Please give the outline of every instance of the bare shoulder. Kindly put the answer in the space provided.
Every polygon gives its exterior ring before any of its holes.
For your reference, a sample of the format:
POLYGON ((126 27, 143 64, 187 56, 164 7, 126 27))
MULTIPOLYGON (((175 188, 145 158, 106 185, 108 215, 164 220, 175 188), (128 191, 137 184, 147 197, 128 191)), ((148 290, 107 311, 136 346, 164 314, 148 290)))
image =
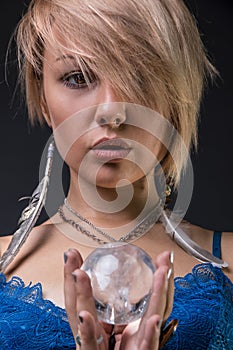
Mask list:
POLYGON ((233 282, 233 256, 232 252, 233 244, 233 232, 223 232, 222 237, 222 243, 221 247, 222 253, 222 257, 229 265, 229 269, 228 267, 229 272, 229 276, 233 282))
MULTIPOLYGON (((53 217, 43 223, 39 225, 34 227, 31 231, 18 256, 24 255, 31 254, 31 252, 40 251, 41 248, 45 246, 51 245, 55 246, 57 244, 58 228, 60 223, 58 214, 53 216, 53 217)), ((0 256, 6 251, 13 236, 2 236, 0 239, 0 256)))
MULTIPOLYGON (((224 269, 224 271, 229 278, 233 281, 233 256, 232 252, 233 244, 233 232, 222 232, 221 239, 221 251, 222 259, 228 263, 228 268, 224 269)), ((188 224, 188 229, 193 239, 202 247, 211 252, 212 252, 213 243, 214 231, 191 224, 188 224)))
POLYGON ((27 241, 30 245, 36 245, 48 240, 49 240, 55 229, 54 225, 52 223, 48 222, 45 223, 40 225, 33 228, 31 232, 27 241))
MULTIPOLYGON (((45 239, 49 237, 50 233, 54 232, 54 225, 48 222, 41 225, 34 227, 30 233, 30 234, 25 245, 29 247, 38 244, 42 243, 45 239)), ((9 245, 13 236, 11 235, 7 235, 9 236, 4 236, 0 237, 0 257, 5 252, 9 245)))

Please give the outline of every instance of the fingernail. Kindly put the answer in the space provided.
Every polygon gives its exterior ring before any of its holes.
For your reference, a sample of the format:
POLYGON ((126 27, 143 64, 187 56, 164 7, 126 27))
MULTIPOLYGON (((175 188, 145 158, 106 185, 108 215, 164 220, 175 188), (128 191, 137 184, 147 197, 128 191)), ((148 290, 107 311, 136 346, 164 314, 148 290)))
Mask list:
POLYGON ((174 262, 174 251, 171 251, 169 257, 170 263, 173 264, 174 262))
POLYGON ((167 279, 169 280, 171 276, 172 272, 172 268, 169 268, 167 275, 167 279))
POLYGON ((77 282, 77 278, 75 274, 73 272, 72 274, 75 284, 77 282))
POLYGON ((66 251, 64 254, 64 262, 66 265, 67 259, 68 257, 66 251))
POLYGON ((84 320, 82 316, 80 315, 78 316, 81 323, 83 323, 84 320))
POLYGON ((108 347, 109 345, 108 349, 110 350, 114 350, 115 348, 116 341, 115 337, 115 333, 114 333, 110 336, 109 341, 108 347))

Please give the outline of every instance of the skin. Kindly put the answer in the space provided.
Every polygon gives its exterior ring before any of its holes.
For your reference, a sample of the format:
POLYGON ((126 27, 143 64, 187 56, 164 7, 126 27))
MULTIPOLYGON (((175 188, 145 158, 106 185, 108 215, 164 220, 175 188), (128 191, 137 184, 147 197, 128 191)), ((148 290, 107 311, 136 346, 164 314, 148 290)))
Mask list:
MULTIPOLYGON (((60 55, 49 48, 45 52, 45 57, 43 75, 43 95, 41 104, 47 121, 54 131, 59 129, 59 126, 64 125, 64 121, 68 121, 69 117, 92 106, 122 102, 118 97, 108 82, 103 79, 97 78, 89 87, 84 83, 80 84, 74 83, 75 75, 69 77, 70 72, 75 71, 80 71, 80 69, 70 57, 66 55, 62 55, 62 60, 60 55), (66 82, 60 80, 65 76, 68 78, 66 82)), ((100 126, 100 117, 105 118, 107 122, 111 119, 111 114, 116 112, 110 107, 106 109, 99 107, 90 122, 85 125, 83 122, 84 117, 80 114, 77 119, 77 129, 81 129, 80 136, 77 134, 74 144, 68 149, 64 149, 64 145, 61 144, 65 137, 65 131, 69 130, 69 138, 74 126, 74 121, 67 123, 67 127, 60 137, 55 131, 55 136, 58 148, 65 157, 66 161, 70 168, 71 176, 71 186, 70 193, 77 195, 80 189, 74 188, 77 181, 77 174, 80 169, 80 164, 90 148, 99 140, 106 137, 112 139, 120 137, 126 140, 129 139, 142 144, 153 152, 160 161, 165 155, 164 148, 155 137, 143 130, 129 125, 120 129, 110 129, 107 124, 100 126)), ((110 200, 115 197, 115 191, 107 191, 104 189, 115 189, 116 183, 123 178, 128 179, 131 183, 135 183, 144 176, 136 164, 129 164, 125 159, 119 162, 114 161, 111 167, 108 162, 102 166, 94 183, 91 177, 91 171, 85 173, 85 181, 87 181, 89 186, 95 184, 101 193, 101 196, 106 197, 110 200)), ((134 150, 135 163, 137 158, 141 156, 140 150, 134 150)), ((147 172, 152 171, 155 164, 151 163, 146 166, 147 172)), ((92 156, 88 164, 88 169, 93 166, 94 160, 92 156)), ((78 199, 83 202, 82 198, 78 199)))
MULTIPOLYGON (((82 341, 82 349, 98 349, 96 341, 100 334, 104 335, 104 340, 99 348, 104 349, 108 349, 108 344, 109 338, 113 330, 113 326, 97 322, 96 312, 89 279, 83 271, 76 268, 81 265, 82 259, 80 255, 77 251, 72 249, 66 253, 67 260, 64 269, 65 281, 64 285, 65 295, 65 304, 74 336, 80 334, 82 341), (77 323, 77 314, 80 316, 77 323)), ((116 335, 116 342, 115 349, 154 349, 158 348, 159 334, 162 320, 161 315, 169 314, 168 291, 169 285, 171 278, 168 267, 173 268, 169 259, 169 253, 166 252, 158 256, 155 264, 157 269, 154 275, 153 293, 152 293, 149 306, 146 313, 140 323, 139 328, 134 325, 130 324, 125 328, 121 326, 115 326, 114 331, 116 335)))
MULTIPOLYGON (((40 281, 43 286, 43 296, 62 307, 66 307, 70 323, 74 336, 79 332, 82 340, 82 350, 108 349, 108 341, 113 329, 97 321, 90 283, 87 277, 79 268, 86 257, 93 250, 93 246, 83 245, 79 239, 80 234, 76 232, 75 240, 71 241, 63 232, 68 232, 72 229, 64 224, 56 214, 55 217, 38 227, 34 228, 29 238, 18 255, 6 271, 7 278, 17 274, 27 283, 36 283, 40 281), (98 347, 95 340, 101 333, 104 338, 103 343, 98 347), (66 261, 65 266, 62 257, 66 251, 66 261), (82 323, 77 315, 82 317, 82 323), (76 282, 72 274, 76 275, 76 282)), ((160 160, 165 156, 165 150, 158 140, 135 127, 124 125, 118 129, 112 129, 108 120, 106 124, 101 125, 97 112, 91 121, 89 128, 72 146, 67 153, 63 146, 62 142, 64 135, 56 135, 56 142, 61 153, 66 153, 66 161, 70 167, 71 181, 68 197, 70 205, 77 210, 86 218, 92 221, 96 226, 104 228, 113 235, 121 232, 120 222, 122 226, 127 225, 134 226, 134 221, 140 213, 147 202, 147 211, 157 202, 158 196, 153 184, 153 163, 148 163, 146 175, 136 164, 123 159, 104 164, 100 169, 95 180, 99 194, 104 200, 113 201, 116 197, 116 185, 120 179, 125 178, 133 184, 134 194, 130 203, 121 211, 111 214, 95 210, 84 201, 77 180, 82 161, 89 153, 90 147, 102 137, 115 138, 119 137, 133 140, 143 144, 160 160)), ((173 275, 182 276, 189 272, 197 263, 195 259, 184 252, 166 235, 161 224, 157 223, 147 234, 137 239, 134 243, 146 251, 153 259, 157 268, 154 277, 153 292, 150 305, 140 324, 133 328, 132 324, 123 329, 115 326, 114 331, 117 335, 115 349, 129 349, 142 350, 158 348, 161 320, 165 320, 168 316, 172 307, 173 291, 173 275), (169 257, 172 250, 175 256, 174 267, 169 257)), ((110 102, 122 102, 107 81, 100 79, 89 87, 76 88, 72 85, 68 85, 67 81, 74 83, 74 76, 69 76, 71 71, 80 69, 69 59, 60 59, 56 53, 48 48, 45 53, 41 99, 41 105, 46 121, 55 133, 59 128, 71 115, 88 107, 110 102), (64 84, 64 75, 69 77, 64 84)), ((192 238, 205 249, 211 251, 212 239, 213 232, 189 225, 189 233, 192 238)), ((232 244, 232 234, 226 233, 223 237, 222 247, 223 257, 229 264, 229 268, 224 271, 233 280, 232 266, 233 262, 230 248, 232 244)), ((90 171, 80 175, 85 185, 89 188, 95 185, 90 171)), ((1 252, 6 249, 11 237, 1 237, 1 252)), ((87 157, 88 166, 92 166, 96 159, 87 157)), ((135 160, 138 155, 135 149, 135 160)), ((109 109, 104 117, 109 114, 109 109)))
MULTIPOLYGON (((45 55, 43 89, 44 93, 41 107, 47 112, 47 119, 54 132, 71 115, 90 106, 120 102, 113 89, 105 80, 98 80, 89 87, 85 86, 80 88, 72 88, 78 84, 67 87, 60 79, 60 74, 64 75, 67 69, 67 59, 62 59, 50 50, 46 50, 45 55), (57 96, 63 96, 59 100, 57 96)), ((82 340, 82 348, 94 349, 97 333, 104 335, 104 341, 100 348, 108 348, 108 327, 98 325, 89 279, 79 270, 75 270, 75 267, 81 267, 81 256, 77 258, 79 263, 71 265, 70 260, 70 254, 68 254, 68 261, 65 267, 65 304, 74 336, 80 331, 82 340), (75 292, 76 290, 78 311, 83 310, 87 311, 81 316, 84 321, 78 328, 75 292), (74 270, 77 275, 75 286, 71 286, 74 282, 70 274, 74 270), (94 342, 90 343, 91 338, 94 342)), ((116 138, 132 139, 145 144, 160 160, 164 156, 163 148, 156 139, 143 131, 131 126, 125 126, 123 130, 109 128, 109 116, 116 111, 100 109, 102 111, 97 110, 90 124, 95 128, 84 133, 72 146, 65 158, 70 168, 71 178, 71 184, 68 197, 70 202, 74 198, 78 198, 82 208, 82 215, 87 218, 89 210, 80 193, 80 189, 77 185, 77 175, 80 169, 80 164, 90 148, 96 141, 105 137, 116 138), (108 123, 103 125, 99 121, 103 119, 108 123)), ((155 285, 151 300, 155 299, 154 307, 148 308, 148 313, 143 320, 139 329, 134 335, 130 336, 130 328, 126 328, 122 337, 118 337, 116 348, 132 348, 158 347, 160 320, 166 311, 168 286, 167 279, 167 272, 169 263, 168 256, 163 259, 156 273, 158 281, 155 285), (143 344, 142 338, 145 332, 145 322, 148 326, 148 344, 143 344), (154 308, 159 301, 159 309, 154 308)), ((125 178, 134 184, 135 195, 124 216, 133 217, 132 208, 138 208, 138 195, 142 195, 142 186, 146 193, 147 186, 145 176, 135 164, 123 160, 114 160, 101 166, 96 179, 96 183, 100 196, 108 201, 114 200, 116 184, 121 178, 125 178), (140 181, 140 186, 136 183, 140 181)), ((83 180, 89 186, 93 186, 93 180, 88 175, 91 171, 84 173, 83 180)), ((87 168, 90 169, 95 161, 91 158, 87 168)), ((153 202, 157 196, 156 192, 152 191, 153 202)), ((154 163, 147 167, 153 171, 154 163)), ((139 156, 136 149, 135 159, 139 156)), ((59 148, 59 136, 56 140, 59 148)), ((73 82, 73 77, 69 80, 73 82)))

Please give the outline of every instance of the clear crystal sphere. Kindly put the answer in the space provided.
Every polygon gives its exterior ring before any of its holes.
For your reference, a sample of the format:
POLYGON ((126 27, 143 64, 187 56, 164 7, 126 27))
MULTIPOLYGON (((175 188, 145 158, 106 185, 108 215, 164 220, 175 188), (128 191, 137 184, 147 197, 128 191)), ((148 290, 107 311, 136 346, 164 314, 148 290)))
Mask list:
POLYGON ((112 324, 127 324, 140 318, 144 313, 148 304, 151 292, 153 276, 155 269, 154 265, 149 255, 143 250, 132 244, 122 243, 117 242, 103 245, 92 252, 83 263, 82 268, 90 277, 93 291, 93 296, 95 300, 98 318, 102 321, 112 324))

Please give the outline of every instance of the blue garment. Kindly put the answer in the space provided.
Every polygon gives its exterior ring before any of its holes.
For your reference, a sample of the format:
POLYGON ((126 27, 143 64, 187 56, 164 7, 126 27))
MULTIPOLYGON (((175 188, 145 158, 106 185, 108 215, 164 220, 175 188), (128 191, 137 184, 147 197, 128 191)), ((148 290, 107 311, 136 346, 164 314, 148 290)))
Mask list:
POLYGON ((222 232, 220 231, 214 231, 213 236, 212 250, 212 254, 216 257, 221 259, 221 246, 222 232))
MULTIPOLYGON (((170 319, 179 318, 179 323, 176 333, 162 349, 202 350, 233 350, 233 283, 223 274, 222 270, 209 264, 198 264, 191 273, 182 278, 175 278, 175 297, 173 310, 170 319)), ((0 349, 14 350, 37 349, 43 350, 56 349, 76 349, 65 311, 49 301, 42 298, 42 288, 40 284, 25 286, 22 280, 18 277, 14 277, 7 283, 4 274, 0 274, 0 349)))
MULTIPOLYGON (((194 267, 192 273, 187 275, 183 278, 175 278, 175 287, 174 304, 172 312, 168 321, 174 318, 179 320, 178 328, 173 336, 163 348, 163 350, 184 350, 233 350, 233 283, 223 274, 222 270, 209 264, 201 264, 194 267)), ((212 252, 214 256, 221 258, 221 244, 222 232, 218 231, 214 231, 213 236, 212 252)))
POLYGON ((50 301, 42 299, 42 288, 41 284, 31 285, 25 286, 23 281, 18 277, 14 277, 7 283, 4 274, 0 274, 0 349, 3 350, 32 350, 36 349, 45 350, 54 349, 58 350, 67 349, 76 349, 75 343, 72 334, 67 318, 65 310, 56 306, 50 301))
POLYGON ((175 292, 173 309, 169 319, 177 318, 179 322, 176 332, 163 348, 163 350, 176 350, 180 349, 185 350, 233 350, 233 283, 225 276, 220 268, 214 267, 210 264, 200 264, 194 267, 192 273, 188 274, 183 278, 175 278, 175 292))

